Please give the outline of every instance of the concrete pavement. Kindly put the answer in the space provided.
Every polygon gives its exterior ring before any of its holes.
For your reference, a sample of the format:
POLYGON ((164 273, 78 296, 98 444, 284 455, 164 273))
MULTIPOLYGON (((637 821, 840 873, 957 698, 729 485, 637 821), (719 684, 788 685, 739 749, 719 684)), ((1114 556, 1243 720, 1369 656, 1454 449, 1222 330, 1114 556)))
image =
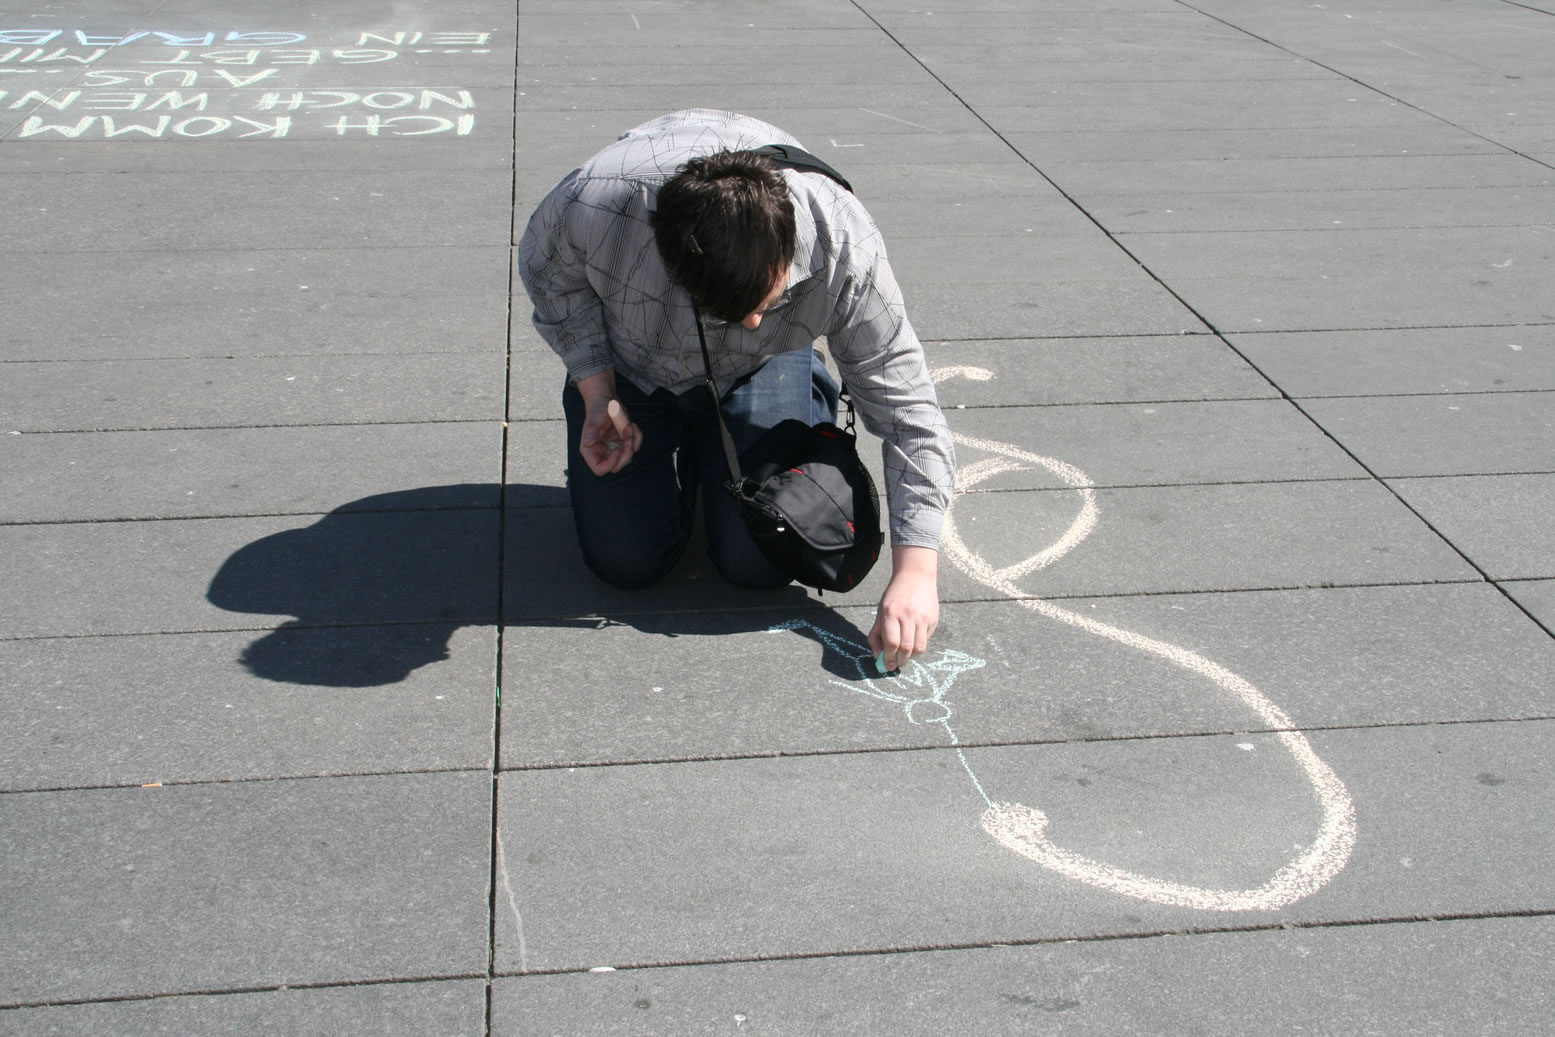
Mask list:
POLYGON ((538 0, 266 7, 86 1, 0 12, 0 242, 9 258, 0 339, 0 883, 0 1033, 637 1034, 1547 1033, 1552 1024, 1555 678, 1555 10, 1547 0, 1286 5, 1266 0, 780 0, 538 0), (512 247, 534 202, 577 162, 638 121, 691 105, 734 108, 781 125, 846 174, 881 226, 958 441, 962 480, 942 558, 943 623, 928 657, 896 678, 869 679, 860 647, 885 573, 851 597, 736 592, 692 555, 663 587, 628 595, 588 577, 570 534, 556 397, 562 374, 513 291, 512 247))

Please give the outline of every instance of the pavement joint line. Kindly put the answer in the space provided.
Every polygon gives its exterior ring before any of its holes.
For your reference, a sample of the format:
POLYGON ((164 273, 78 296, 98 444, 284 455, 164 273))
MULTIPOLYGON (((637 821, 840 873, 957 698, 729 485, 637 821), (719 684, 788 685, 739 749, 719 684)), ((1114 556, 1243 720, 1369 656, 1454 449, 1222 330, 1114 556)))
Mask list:
MULTIPOLYGON (((491 740, 488 896, 488 950, 485 974, 484 1033, 492 1033, 493 981, 497 968, 499 907, 504 888, 512 900, 501 839, 500 818, 500 767, 502 755, 503 721, 501 691, 504 682, 506 626, 502 619, 506 597, 506 566, 510 442, 512 433, 508 416, 512 414, 515 317, 514 294, 517 287, 512 256, 516 241, 519 156, 517 122, 520 61, 518 47, 514 45, 512 79, 515 103, 508 197, 507 231, 509 258, 507 263, 508 295, 505 312, 503 396, 499 472, 497 559, 495 610, 498 618, 495 627, 491 740)), ((512 25, 515 41, 520 37, 521 21, 519 7, 515 4, 512 25)), ((520 922, 518 936, 522 961, 523 934, 520 922)), ((513 915, 518 922, 518 907, 513 903, 513 915)))
MULTIPOLYGON (((1387 476, 1380 477, 1379 481, 1386 483, 1450 478, 1455 479, 1504 478, 1511 476, 1541 476, 1555 474, 1555 469, 1534 469, 1527 470, 1430 474, 1418 474, 1387 476)), ((1511 579, 1538 579, 1538 577, 1512 577, 1511 579)))
POLYGON ((491 767, 434 767, 403 770, 368 770, 220 778, 197 778, 147 782, 138 781, 0 789, 0 798, 41 794, 238 786, 265 784, 460 774, 490 774, 497 783, 503 776, 571 771, 769 761, 773 760, 946 753, 976 749, 1035 749, 1068 746, 1170 742, 1289 733, 1311 734, 1399 730, 1555 722, 1555 715, 1533 715, 1516 717, 1451 718, 1390 723, 1308 725, 1151 733, 1026 740, 987 740, 944 745, 904 745, 676 756, 617 760, 563 761, 491 767))
POLYGON ((1127 483, 1086 482, 1084 486, 994 487, 976 487, 957 491, 957 496, 996 495, 1026 493, 1071 493, 1081 489, 1108 490, 1164 489, 1220 487, 1273 486, 1343 483, 1370 483, 1376 480, 1372 477, 1362 475, 1345 477, 1325 476, 1299 477, 1271 479, 1238 479, 1127 483))
POLYGON ((1551 15, 1550 11, 1529 4, 1517 2, 1517 0, 1502 0, 1509 5, 1540 14, 1551 15))
MULTIPOLYGON (((112 517, 81 519, 0 520, 0 527, 107 525, 143 523, 215 521, 269 518, 322 518, 329 517, 459 513, 485 511, 502 514, 503 510, 500 506, 467 505, 438 508, 363 509, 319 511, 273 512, 253 512, 188 515, 112 517)), ((525 510, 554 510, 568 505, 537 505, 525 510)))
POLYGON ((1379 481, 1388 484, 1399 482, 1447 479, 1468 479, 1522 477, 1527 476, 1546 476, 1555 474, 1555 469, 1511 469, 1509 470, 1465 472, 1461 473, 1436 473, 1381 476, 1379 481))
POLYGON ((162 1001, 175 999, 273 993, 303 990, 321 990, 447 982, 487 979, 483 973, 450 973, 408 977, 391 977, 212 988, 201 988, 145 994, 127 994, 75 999, 57 999, 29 1002, 16 1002, 0 1005, 0 1019, 5 1012, 41 1008, 162 1001))
POLYGON ((113 433, 176 432, 279 429, 373 427, 392 426, 499 424, 504 419, 492 417, 457 419, 452 418, 342 422, 269 423, 191 426, 175 425, 153 426, 128 426, 3 430, 0 434, 37 435, 113 433))
MULTIPOLYGON (((157 630, 96 632, 30 635, 0 635, 0 643, 7 642, 69 640, 96 638, 114 638, 180 636, 203 636, 232 634, 273 633, 278 627, 271 626, 243 626, 157 630)), ((376 621, 321 623, 304 624, 299 622, 286 625, 286 630, 321 630, 416 626, 448 626, 448 619, 413 619, 395 620, 389 619, 376 621)), ((467 626, 496 625, 496 616, 462 620, 460 625, 467 626)))
POLYGON ((1479 397, 1498 397, 1522 395, 1534 395, 1555 393, 1555 384, 1548 388, 1514 389, 1476 389, 1448 389, 1432 391, 1347 393, 1293 395, 1289 398, 1296 401, 1315 400, 1359 400, 1474 396, 1479 397))
POLYGON ((497 355, 495 351, 487 349, 447 350, 419 350, 411 352, 376 352, 368 351, 344 353, 290 352, 233 354, 229 353, 179 354, 96 357, 76 357, 0 358, 0 364, 109 364, 154 362, 201 361, 303 360, 310 359, 348 360, 369 358, 402 359, 443 356, 497 355))
POLYGON ((1282 398, 1272 390, 1261 395, 1210 396, 1194 396, 1041 401, 996 403, 971 403, 949 407, 953 411, 983 412, 987 411, 1095 407, 1115 407, 1207 403, 1226 403, 1268 401, 1277 401, 1282 398))
MULTIPOLYGON (((941 598, 943 604, 985 604, 1014 603, 1026 600, 1059 601, 1082 601, 1223 594, 1268 593, 1298 591, 1477 585, 1496 582, 1487 578, 1462 577, 1412 580, 1381 580, 1369 582, 1332 581, 1251 586, 1200 587, 1160 590, 1079 591, 1058 594, 1023 594, 1016 596, 973 595, 941 598)), ((578 625, 588 624, 600 627, 625 624, 618 617, 655 616, 718 616, 776 611, 777 607, 770 605, 727 606, 696 608, 678 607, 611 610, 608 616, 592 614, 539 614, 512 616, 505 619, 507 626, 578 625)), ((790 609, 796 605, 809 611, 874 608, 866 605, 834 605, 820 599, 808 599, 804 602, 784 606, 790 609)), ((16 640, 35 638, 9 638, 16 640)))
MULTIPOLYGON (((252 245, 222 248, 205 246, 182 248, 171 247, 155 249, 135 248, 101 248, 8 250, 7 254, 18 257, 30 256, 115 255, 137 254, 154 255, 195 255, 205 253, 297 253, 310 254, 364 252, 394 252, 444 250, 461 250, 509 248, 506 241, 471 241, 454 243, 430 243, 406 242, 390 244, 345 247, 336 245, 302 246, 278 246, 256 247, 252 245)), ((465 297, 481 294, 471 292, 465 297)), ((0 176, 8 175, 0 171, 0 176)))
POLYGON ((887 745, 863 747, 656 757, 652 758, 531 763, 501 768, 501 775, 563 771, 736 762, 755 762, 768 760, 889 755, 912 753, 954 753, 959 750, 1021 748, 1031 749, 1083 745, 1132 744, 1295 733, 1306 734, 1403 730, 1488 725, 1555 722, 1554 714, 1511 717, 1453 718, 1386 723, 1297 725, 1288 727, 1229 728, 1214 730, 1126 734, 1064 738, 969 741, 938 745, 887 745))
MULTIPOLYGON (((1498 585, 1509 582, 1544 582, 1544 577, 1528 577, 1515 580, 1460 578, 1402 581, 1351 582, 1326 581, 1317 583, 1234 587, 1201 587, 1184 589, 1075 592, 1047 595, 944 597, 944 604, 1001 604, 1033 599, 1047 601, 1098 601, 1120 599, 1334 590, 1357 590, 1418 587, 1498 585)), ((591 626, 599 629, 628 624, 621 617, 681 616, 686 618, 785 611, 798 607, 808 612, 873 609, 871 605, 836 605, 815 599, 783 606, 765 605, 648 609, 615 609, 609 616, 558 613, 509 616, 480 616, 460 618, 458 626, 495 626, 500 622, 505 627, 591 626)), ((274 632, 276 626, 226 626, 152 630, 0 635, 0 643, 98 638, 165 636, 197 636, 274 632)), ((375 621, 288 624, 286 630, 337 629, 413 626, 446 626, 447 619, 387 619, 375 621)))
MULTIPOLYGON (((1555 183, 1533 184, 1476 184, 1469 188, 1459 184, 1344 187, 1274 188, 1243 188, 1210 190, 1172 189, 1172 197, 1216 198, 1225 195, 1270 195, 1275 196, 1345 194, 1364 193, 1369 195, 1391 192, 1463 191, 1474 192, 1484 190, 1511 190, 1546 191, 1555 190, 1555 183)), ((1139 197, 1140 191, 1093 191, 1090 196, 1097 198, 1122 197, 1139 197)), ((1191 159, 1177 161, 1213 163, 1252 161, 1271 161, 1267 159, 1191 159)), ((1525 220, 1512 224, 1485 224, 1482 226, 1529 226, 1525 220)), ((1385 227, 1370 226, 1361 228, 1345 225, 1343 229, 1392 229, 1385 227)), ((1408 225, 1405 229, 1429 229, 1420 225, 1408 225)), ((1325 230, 1330 227, 1313 227, 1302 229, 1325 230)), ((1485 158, 1503 159, 1504 156, 1489 155, 1485 158)), ((1324 161, 1344 161, 1351 157, 1346 157, 1324 161)), ((1155 160, 1165 163, 1174 160, 1155 160)))
POLYGON ((1271 922, 1221 926, 1205 926, 990 941, 863 948, 695 959, 539 969, 499 974, 500 978, 586 974, 600 967, 618 971, 671 969, 784 962, 1028 948, 1058 945, 1242 934, 1293 932, 1305 930, 1356 928, 1389 925, 1435 924, 1510 919, 1538 919, 1555 917, 1555 910, 1530 908, 1361 918, 1271 922))
POLYGON ((1393 231, 1468 230, 1512 227, 1526 229, 1527 223, 1417 223, 1418 224, 1382 225, 1371 224, 1317 227, 1260 227, 1238 228, 1159 229, 1139 230, 1119 229, 1110 233, 1117 238, 1144 237, 1255 235, 1259 236, 1309 234, 1370 234, 1393 231))
POLYGON ((1555 327, 1555 322, 1539 321, 1520 321, 1501 324, 1479 322, 1463 324, 1400 325, 1396 324, 1329 327, 1318 326, 1306 327, 1225 329, 1212 333, 1218 337, 1229 335, 1243 336, 1262 335, 1292 335, 1373 332, 1476 330, 1515 330, 1527 328, 1555 327))
MULTIPOLYGON (((1348 928, 1390 925, 1443 924, 1480 921, 1526 919, 1535 920, 1555 916, 1555 910, 1515 909, 1502 911, 1465 912, 1352 919, 1257 923, 1239 926, 1183 928, 1010 940, 791 953, 758 956, 693 959, 612 966, 617 971, 687 969, 733 965, 923 954, 940 954, 1086 943, 1348 928)), ((39 1008, 160 1001, 173 999, 380 986, 589 974, 590 967, 578 967, 496 972, 491 978, 479 973, 458 973, 200 989, 144 994, 113 995, 91 998, 14 1002, 0 1006, 0 1013, 39 1008)))
POLYGON ((460 766, 419 768, 403 770, 377 770, 326 772, 308 774, 272 775, 226 778, 216 778, 72 785, 31 788, 0 789, 0 798, 26 795, 106 791, 141 790, 151 792, 163 789, 198 787, 246 786, 287 782, 323 781, 461 774, 491 774, 491 769, 483 765, 479 767, 460 766))
MULTIPOLYGON (((516 512, 552 512, 569 508, 569 504, 541 504, 509 506, 499 505, 463 505, 438 508, 421 508, 231 512, 191 515, 149 515, 90 518, 24 519, 0 519, 0 527, 77 526, 171 522, 214 521, 271 518, 310 518, 477 512, 494 512, 504 517, 516 512)), ((1306 485, 1321 483, 1365 483, 1413 479, 1494 477, 1555 474, 1555 470, 1520 470, 1393 476, 1376 479, 1366 476, 1337 477, 1319 476, 1304 478, 1182 481, 1151 483, 1088 483, 1085 488, 1100 490, 1160 490, 1220 487, 1306 485)), ((987 487, 958 491, 958 495, 996 495, 1026 493, 1044 494, 1074 492, 1076 487, 987 487)), ((1151 401, 1154 402, 1237 402, 1241 401, 1193 401, 1151 401)), ((499 564, 503 552, 499 544, 499 564)))

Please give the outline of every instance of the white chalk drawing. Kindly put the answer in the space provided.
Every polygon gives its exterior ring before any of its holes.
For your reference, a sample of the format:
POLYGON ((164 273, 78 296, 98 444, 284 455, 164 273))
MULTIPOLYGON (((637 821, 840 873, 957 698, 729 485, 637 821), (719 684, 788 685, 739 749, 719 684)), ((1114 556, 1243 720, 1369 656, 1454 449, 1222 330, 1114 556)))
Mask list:
MULTIPOLYGON (((954 707, 945 698, 958 675, 983 666, 985 661, 954 650, 941 650, 933 663, 914 660, 899 675, 867 681, 873 659, 869 649, 799 620, 771 629, 809 632, 858 666, 859 682, 832 680, 836 686, 899 704, 912 724, 940 724, 986 806, 980 825, 999 845, 1065 877, 1142 900, 1213 911, 1277 910, 1320 889, 1346 866, 1357 838, 1353 805, 1344 784, 1318 756, 1291 719, 1247 680, 1193 651, 1104 623, 1027 594, 1016 581, 1059 560, 1081 543, 1096 527, 1099 515, 1092 481, 1076 467, 1011 445, 955 433, 957 446, 989 456, 959 468, 957 496, 1002 471, 1045 469, 1078 495, 1080 504, 1075 518, 1056 542, 1011 565, 996 569, 965 543, 954 521, 954 507, 947 513, 941 539, 942 556, 968 576, 1006 599, 1043 616, 1167 662, 1205 679, 1247 707, 1281 742, 1311 786, 1322 815, 1314 840, 1258 887, 1238 890, 1202 887, 1140 874, 1064 849, 1047 838, 1048 817, 1039 809, 990 797, 970 765, 952 726, 954 707)), ((986 381, 994 375, 984 368, 958 367, 934 371, 935 382, 954 376, 986 381)))

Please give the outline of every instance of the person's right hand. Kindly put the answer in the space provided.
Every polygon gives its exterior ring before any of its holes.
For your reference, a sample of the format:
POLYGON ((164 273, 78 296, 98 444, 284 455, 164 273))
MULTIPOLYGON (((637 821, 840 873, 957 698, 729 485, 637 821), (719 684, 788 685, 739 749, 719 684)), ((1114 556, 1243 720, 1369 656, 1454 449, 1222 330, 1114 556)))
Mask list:
POLYGON ((620 428, 609 412, 609 405, 616 400, 612 384, 610 392, 599 392, 585 397, 585 419, 581 430, 579 450, 584 461, 595 475, 600 476, 621 471, 632 459, 642 442, 641 429, 631 422, 623 408, 620 412, 620 428))

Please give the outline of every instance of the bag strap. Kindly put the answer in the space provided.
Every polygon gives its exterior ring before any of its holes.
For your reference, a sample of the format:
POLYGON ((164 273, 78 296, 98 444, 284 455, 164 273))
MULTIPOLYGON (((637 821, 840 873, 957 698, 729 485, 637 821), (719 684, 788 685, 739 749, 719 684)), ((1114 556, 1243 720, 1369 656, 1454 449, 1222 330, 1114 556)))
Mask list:
POLYGON ((705 384, 711 396, 718 425, 724 454, 727 462, 730 479, 726 485, 733 493, 742 484, 743 478, 732 439, 722 413, 721 397, 713 377, 708 349, 699 308, 693 299, 692 306, 694 323, 696 328, 704 362, 705 384))
POLYGON ((794 145, 771 144, 753 150, 758 154, 764 155, 780 166, 802 172, 815 172, 823 174, 837 183, 852 194, 853 189, 850 183, 829 164, 812 154, 794 145))
MULTIPOLYGON (((730 474, 729 488, 733 491, 744 481, 733 442, 722 413, 721 398, 712 374, 710 358, 700 312, 693 299, 692 306, 694 320, 704 361, 704 383, 712 397, 723 449, 730 474)), ((754 150, 780 166, 802 172, 815 172, 827 176, 852 194, 853 189, 850 183, 829 164, 803 149, 793 145, 771 144, 754 150)), ((854 409, 852 399, 846 387, 841 386, 839 400, 847 406, 846 431, 852 434, 854 430, 854 409)))

